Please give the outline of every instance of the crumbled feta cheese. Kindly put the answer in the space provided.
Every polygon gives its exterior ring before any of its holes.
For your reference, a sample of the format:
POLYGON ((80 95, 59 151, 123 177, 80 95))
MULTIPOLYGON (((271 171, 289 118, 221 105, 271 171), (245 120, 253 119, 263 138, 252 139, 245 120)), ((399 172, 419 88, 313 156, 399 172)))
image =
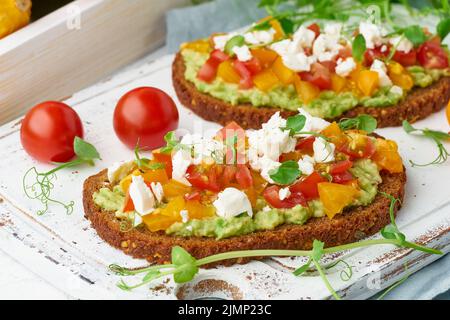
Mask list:
POLYGON ((190 166, 192 162, 191 153, 185 150, 179 150, 173 155, 172 160, 173 167, 172 172, 172 178, 177 181, 186 185, 190 186, 190 184, 186 178, 186 172, 189 166, 190 166))
POLYGON ((314 144, 313 142, 314 158, 315 162, 320 163, 326 163, 331 162, 335 160, 335 146, 334 144, 327 141, 320 137, 316 137, 314 144))
POLYGON ((373 49, 378 46, 382 45, 384 41, 384 36, 386 36, 386 30, 370 22, 366 21, 362 21, 360 24, 359 28, 359 32, 363 35, 366 41, 366 47, 369 49, 373 49))
POLYGON ((270 49, 271 49, 277 53, 278 55, 283 56, 289 53, 296 53, 294 52, 290 52, 291 48, 292 41, 288 39, 287 39, 280 41, 276 42, 271 45, 270 44, 270 49))
MULTIPOLYGON (((306 117, 306 120, 305 125, 302 131, 307 132, 316 132, 318 133, 322 131, 330 125, 330 122, 318 117, 314 117, 306 111, 303 109, 299 109, 299 114, 300 114, 306 117)), ((311 134, 300 134, 299 137, 306 137, 311 136, 311 134)))
POLYGON ((381 52, 384 53, 388 50, 388 47, 385 45, 384 44, 381 48, 381 52))
MULTIPOLYGON (((274 184, 275 183, 271 178, 270 176, 272 171, 274 171, 278 169, 281 165, 281 163, 277 161, 272 160, 265 157, 258 159, 258 164, 257 168, 259 168, 261 176, 267 181, 270 183, 274 184)), ((254 171, 259 169, 254 169, 257 167, 253 167, 254 171)))
POLYGON ((339 43, 339 37, 334 36, 326 34, 321 34, 315 41, 313 47, 313 51, 314 55, 320 62, 333 60, 339 53, 339 52, 343 47, 339 43))
POLYGON ((381 60, 375 59, 370 69, 371 70, 377 72, 379 77, 379 81, 380 87, 391 86, 392 82, 390 78, 388 77, 387 72, 387 68, 385 64, 381 60))
POLYGON ((305 53, 301 52, 297 52, 299 53, 291 54, 286 54, 282 56, 283 62, 285 66, 293 71, 298 72, 307 72, 311 70, 311 65, 315 63, 317 61, 315 57, 313 56, 307 56, 305 53))
POLYGON ((191 163, 197 165, 211 158, 221 161, 224 155, 224 147, 223 143, 217 140, 210 138, 206 138, 199 134, 187 134, 181 139, 180 144, 184 146, 186 150, 183 151, 185 152, 184 156, 191 159, 191 163), (192 158, 192 152, 194 156, 192 158))
POLYGON ((268 212, 272 210, 272 208, 268 206, 266 206, 261 210, 264 212, 268 212))
POLYGON ((213 39, 214 44, 214 48, 219 50, 224 51, 225 49, 225 47, 228 41, 235 36, 239 34, 234 32, 228 34, 216 36, 213 39))
POLYGON ((138 213, 134 213, 133 226, 134 228, 138 226, 143 223, 142 217, 138 213))
POLYGON ((272 42, 273 42, 275 33, 276 33, 274 29, 272 28, 268 30, 255 31, 244 34, 245 41, 247 44, 254 45, 266 45, 272 42))
POLYGON ((291 193, 289 188, 283 188, 279 190, 279 199, 282 201, 290 197, 291 193))
MULTIPOLYGON (((300 28, 298 32, 300 32, 296 39, 292 40, 287 39, 282 41, 276 42, 269 47, 276 52, 281 56, 286 67, 292 70, 297 72, 310 71, 311 65, 318 60, 313 56, 308 56, 304 53, 304 49, 309 43, 311 39, 309 33, 300 28)), ((311 31, 313 35, 315 33, 311 31)))
POLYGON ((158 183, 152 182, 151 182, 150 186, 152 191, 156 198, 158 202, 162 202, 164 195, 163 187, 162 187, 161 183, 157 182, 158 183))
POLYGON ((401 95, 402 97, 403 93, 403 89, 400 87, 395 85, 390 89, 390 93, 397 95, 401 95))
POLYGON ((302 51, 306 48, 310 48, 312 46, 315 39, 315 33, 311 30, 302 25, 294 34, 293 37, 293 44, 297 50, 302 51))
POLYGON ((324 33, 331 36, 338 37, 338 39, 341 35, 341 33, 343 26, 341 23, 329 23, 327 24, 326 24, 324 29, 324 33))
POLYGON ((189 212, 186 210, 181 210, 180 213, 181 218, 182 216, 182 221, 183 223, 187 223, 189 220, 189 212))
POLYGON ((120 181, 124 178, 134 169, 135 165, 134 161, 130 161, 132 162, 117 162, 112 165, 108 168, 107 174, 109 182, 113 184, 120 181))
POLYGON ((356 66, 356 64, 353 58, 351 57, 349 57, 344 60, 340 59, 338 60, 336 68, 336 74, 337 74, 342 77, 346 77, 349 76, 352 71, 355 70, 356 66))
POLYGON ((186 230, 192 232, 193 231, 193 227, 194 226, 190 225, 186 227, 186 230))
POLYGON ((396 36, 398 37, 394 37, 389 40, 389 43, 396 48, 397 51, 408 53, 414 48, 414 44, 409 40, 403 36, 396 36))
POLYGON ((129 192, 130 198, 132 199, 136 212, 142 215, 146 215, 154 211, 155 199, 153 194, 148 186, 146 185, 142 176, 133 176, 131 185, 130 183, 129 192))
POLYGON ((246 62, 252 59, 252 54, 248 46, 246 45, 239 47, 235 46, 232 50, 236 55, 236 56, 239 61, 246 62))
POLYGON ((243 213, 247 213, 251 217, 253 216, 253 212, 250 201, 245 193, 235 188, 228 188, 218 194, 217 200, 213 202, 214 207, 216 208, 216 212, 218 216, 225 218, 231 218, 239 215, 243 213))
POLYGON ((304 155, 302 159, 298 161, 299 169, 302 173, 304 175, 311 175, 314 171, 315 162, 314 158, 308 155, 304 155))

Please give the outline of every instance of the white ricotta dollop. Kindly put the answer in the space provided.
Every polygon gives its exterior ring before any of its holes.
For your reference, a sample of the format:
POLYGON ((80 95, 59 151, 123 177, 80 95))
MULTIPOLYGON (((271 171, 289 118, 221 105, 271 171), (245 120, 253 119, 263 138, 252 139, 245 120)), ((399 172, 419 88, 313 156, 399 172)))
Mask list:
POLYGON ((153 194, 149 187, 146 185, 142 176, 133 176, 131 185, 130 183, 129 192, 130 198, 132 199, 136 212, 141 215, 146 215, 154 211, 155 203, 155 199, 153 194))
POLYGON ((250 201, 245 193, 235 188, 228 188, 218 194, 217 200, 213 202, 214 207, 216 208, 216 212, 218 216, 225 218, 231 218, 239 215, 243 213, 247 213, 251 217, 253 216, 253 212, 250 201))
POLYGON ((313 142, 314 158, 315 162, 320 163, 327 163, 331 162, 335 160, 335 148, 336 148, 334 144, 327 141, 320 137, 316 137, 314 144, 313 142))
POLYGON ((351 57, 344 59, 339 59, 337 62, 336 70, 336 74, 342 77, 346 77, 349 76, 352 71, 356 69, 356 64, 353 58, 351 57))
POLYGON ((314 172, 315 160, 314 158, 308 155, 304 155, 303 158, 298 161, 299 169, 302 173, 304 175, 310 175, 314 172))
POLYGON ((391 86, 392 82, 390 78, 388 77, 387 72, 387 68, 385 64, 381 60, 375 59, 370 69, 372 71, 374 71, 378 73, 380 87, 391 86))

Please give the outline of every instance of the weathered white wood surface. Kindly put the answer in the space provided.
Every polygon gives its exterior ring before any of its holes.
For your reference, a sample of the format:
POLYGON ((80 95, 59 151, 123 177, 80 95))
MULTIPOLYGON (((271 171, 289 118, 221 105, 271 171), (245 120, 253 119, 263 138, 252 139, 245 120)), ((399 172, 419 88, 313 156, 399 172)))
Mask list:
POLYGON ((61 100, 109 75, 114 71, 161 46, 165 39, 165 24, 164 13, 169 9, 190 3, 188 0, 77 0, 39 20, 0 41, 0 123, 16 118, 37 103, 46 100, 61 100))
MULTIPOLYGON (((94 168, 87 167, 59 173, 54 192, 55 198, 76 201, 75 212, 68 217, 60 207, 53 207, 47 215, 40 217, 35 215, 40 203, 25 198, 22 189, 22 176, 29 167, 35 166, 46 171, 47 166, 34 162, 22 149, 19 139, 19 119, 0 128, 0 197, 4 200, 0 204, 0 242, 2 250, 16 259, 72 298, 140 298, 163 299, 213 297, 229 298, 306 299, 326 299, 330 297, 318 275, 296 278, 291 274, 292 268, 301 264, 302 259, 270 259, 263 262, 253 262, 246 265, 202 271, 193 283, 179 287, 171 282, 163 282, 153 290, 143 288, 132 293, 124 292, 115 287, 118 277, 109 273, 107 267, 111 263, 133 266, 145 265, 144 261, 133 260, 104 243, 89 226, 89 222, 84 219, 81 201, 81 190, 83 180, 115 161, 129 159, 134 156, 115 137, 112 127, 112 114, 117 101, 126 91, 139 86, 156 86, 175 96, 172 86, 170 68, 173 56, 167 56, 157 61, 128 71, 79 93, 66 101, 74 107, 84 121, 87 139, 97 146, 104 160, 94 168)), ((420 241, 448 252, 450 248, 450 191, 446 184, 450 179, 450 162, 443 165, 419 169, 407 166, 408 180, 405 205, 399 215, 398 224, 410 239, 420 241)), ((343 258, 354 267, 354 274, 350 281, 345 282, 340 279, 340 267, 331 271, 330 278, 332 284, 346 299, 368 298, 405 275, 404 263, 408 263, 408 272, 414 272, 438 258, 420 253, 397 249, 390 246, 380 246, 348 252, 341 256, 326 257, 329 261, 343 258)), ((427 162, 434 157, 436 151, 433 143, 423 139, 407 136, 400 128, 379 130, 379 134, 398 141, 402 157, 420 162, 427 162)), ((193 131, 217 130, 217 125, 203 121, 178 104, 180 112, 180 128, 193 131)), ((443 111, 418 124, 448 131, 448 127, 443 111)))

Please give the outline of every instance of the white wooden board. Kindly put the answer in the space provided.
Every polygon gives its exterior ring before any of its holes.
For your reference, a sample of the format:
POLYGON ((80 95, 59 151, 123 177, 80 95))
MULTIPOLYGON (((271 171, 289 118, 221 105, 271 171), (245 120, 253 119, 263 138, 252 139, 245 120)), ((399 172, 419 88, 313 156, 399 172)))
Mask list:
MULTIPOLYGON (((88 176, 96 173, 116 161, 131 159, 133 154, 121 144, 114 134, 112 126, 112 114, 117 101, 127 91, 140 86, 154 86, 160 88, 176 99, 171 80, 171 63, 174 56, 167 56, 157 61, 135 68, 74 95, 67 102, 75 108, 84 121, 87 139, 99 149, 103 159, 95 168, 86 167, 59 173, 54 192, 55 198, 76 201, 74 213, 69 216, 59 207, 52 207, 49 213, 41 217, 35 215, 40 203, 26 198, 22 190, 22 176, 29 167, 36 166, 41 170, 48 170, 48 166, 34 162, 22 149, 19 138, 20 121, 16 120, 0 128, 0 241, 0 250, 10 255, 72 298, 125 299, 131 298, 154 299, 163 299, 215 297, 231 299, 327 299, 331 296, 318 276, 313 275, 297 278, 291 274, 292 268, 301 264, 303 259, 276 258, 225 268, 203 271, 191 284, 179 286, 170 281, 162 281, 152 286, 157 289, 143 288, 130 293, 122 291, 115 286, 119 278, 108 271, 108 264, 115 263, 130 266, 143 266, 146 262, 132 259, 102 241, 84 218, 81 199, 82 183, 88 176)), ((424 168, 407 168, 408 180, 405 204, 398 217, 398 225, 409 238, 440 249, 447 253, 450 249, 450 190, 447 185, 450 180, 450 161, 443 165, 424 168)), ((408 263, 408 273, 415 272, 439 257, 387 246, 378 246, 326 257, 328 261, 344 258, 353 267, 354 274, 350 281, 345 282, 340 279, 339 267, 328 275, 332 284, 346 299, 360 299, 369 297, 405 276, 404 263, 408 263)), ((412 159, 418 162, 427 162, 434 158, 436 150, 432 142, 406 135, 400 128, 379 129, 379 133, 398 142, 400 146, 400 151, 405 160, 412 159)), ((217 131, 218 125, 203 121, 178 103, 180 114, 180 128, 193 132, 217 131)), ((443 111, 416 125, 449 131, 443 111)))

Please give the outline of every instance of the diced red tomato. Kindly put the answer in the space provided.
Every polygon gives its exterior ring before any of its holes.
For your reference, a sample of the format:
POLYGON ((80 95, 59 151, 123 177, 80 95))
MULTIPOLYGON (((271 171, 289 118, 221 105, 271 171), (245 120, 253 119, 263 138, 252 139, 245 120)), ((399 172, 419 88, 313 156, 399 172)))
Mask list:
POLYGON ((350 147, 350 144, 348 143, 338 148, 339 150, 349 156, 353 159, 371 158, 374 155, 376 151, 376 147, 375 145, 369 137, 365 137, 365 141, 364 144, 356 146, 355 148, 350 147))
POLYGON ((123 212, 128 212, 136 210, 133 202, 128 192, 127 192, 124 203, 123 212))
POLYGON ((318 172, 314 172, 304 180, 297 182, 297 183, 290 187, 291 192, 295 193, 298 192, 302 193, 306 200, 310 200, 315 199, 319 197, 318 188, 318 184, 323 182, 327 182, 327 180, 321 176, 318 172))
POLYGON ((404 66, 412 66, 416 64, 417 60, 417 52, 414 50, 409 51, 411 52, 406 53, 402 51, 396 51, 393 57, 393 60, 399 63, 404 66))
POLYGON ((201 199, 201 192, 197 190, 185 195, 184 198, 187 201, 200 201, 201 199))
POLYGON ((246 165, 239 164, 237 167, 236 178, 237 183, 243 188, 245 189, 249 188, 253 186, 253 178, 249 169, 246 165))
POLYGON ((271 186, 264 190, 263 195, 266 201, 273 207, 279 209, 287 209, 292 208, 298 205, 306 206, 307 202, 304 196, 300 192, 292 193, 290 197, 281 201, 279 197, 280 186, 271 186))
POLYGON ((309 72, 304 72, 300 73, 300 75, 301 79, 310 83, 314 85, 323 90, 327 90, 331 89, 332 84, 331 77, 331 73, 328 68, 323 65, 319 63, 316 63, 311 66, 311 71, 309 72))
POLYGON ((354 178, 352 174, 350 172, 346 171, 345 172, 334 174, 332 174, 333 181, 331 182, 335 183, 340 184, 345 184, 353 180, 354 180, 354 178))
POLYGON ((187 179, 191 184, 192 186, 201 190, 208 190, 214 192, 220 192, 221 189, 218 183, 215 168, 211 168, 208 173, 200 172, 198 166, 192 165, 187 169, 187 179))
POLYGON ((441 46, 437 41, 430 40, 424 43, 419 47, 417 55, 417 59, 422 66, 426 68, 433 69, 431 68, 440 69, 444 69, 449 67, 449 63, 447 54, 441 46))
POLYGON ((309 151, 313 151, 313 145, 315 141, 316 138, 314 136, 310 136, 310 137, 299 140, 296 146, 296 150, 309 151))
POLYGON ((320 35, 321 31, 320 26, 318 24, 314 23, 307 27, 307 29, 308 29, 314 32, 316 36, 316 38, 320 35))
POLYGON ((353 162, 349 160, 345 160, 332 164, 330 170, 330 174, 335 175, 333 174, 338 174, 346 172, 349 169, 353 166, 353 162))
POLYGON ((373 49, 369 49, 365 52, 364 57, 364 65, 367 66, 371 66, 374 61, 374 60, 378 59, 382 60, 388 57, 389 53, 389 49, 384 52, 381 51, 382 46, 380 46, 373 49))
POLYGON ((249 89, 253 87, 252 74, 243 62, 236 60, 233 65, 235 69, 239 75, 241 79, 240 82, 240 88, 243 89, 249 89))
POLYGON ((218 67, 220 63, 225 61, 229 59, 229 56, 223 52, 219 50, 215 50, 211 53, 210 57, 202 67, 199 71, 197 77, 201 80, 206 82, 210 82, 214 80, 216 78, 217 72, 218 67))
POLYGON ((256 57, 253 57, 250 61, 244 62, 243 63, 245 66, 251 73, 253 75, 257 74, 263 70, 262 64, 260 62, 256 57))
POLYGON ((352 49, 348 46, 345 47, 341 49, 340 50, 336 58, 336 61, 340 58, 344 59, 352 57, 352 49))
POLYGON ((226 166, 225 167, 222 176, 222 182, 224 186, 227 186, 234 182, 236 178, 237 168, 236 166, 232 165, 228 165, 226 166))
POLYGON ((337 65, 338 64, 334 61, 324 61, 320 63, 325 67, 332 73, 334 73, 337 65))

